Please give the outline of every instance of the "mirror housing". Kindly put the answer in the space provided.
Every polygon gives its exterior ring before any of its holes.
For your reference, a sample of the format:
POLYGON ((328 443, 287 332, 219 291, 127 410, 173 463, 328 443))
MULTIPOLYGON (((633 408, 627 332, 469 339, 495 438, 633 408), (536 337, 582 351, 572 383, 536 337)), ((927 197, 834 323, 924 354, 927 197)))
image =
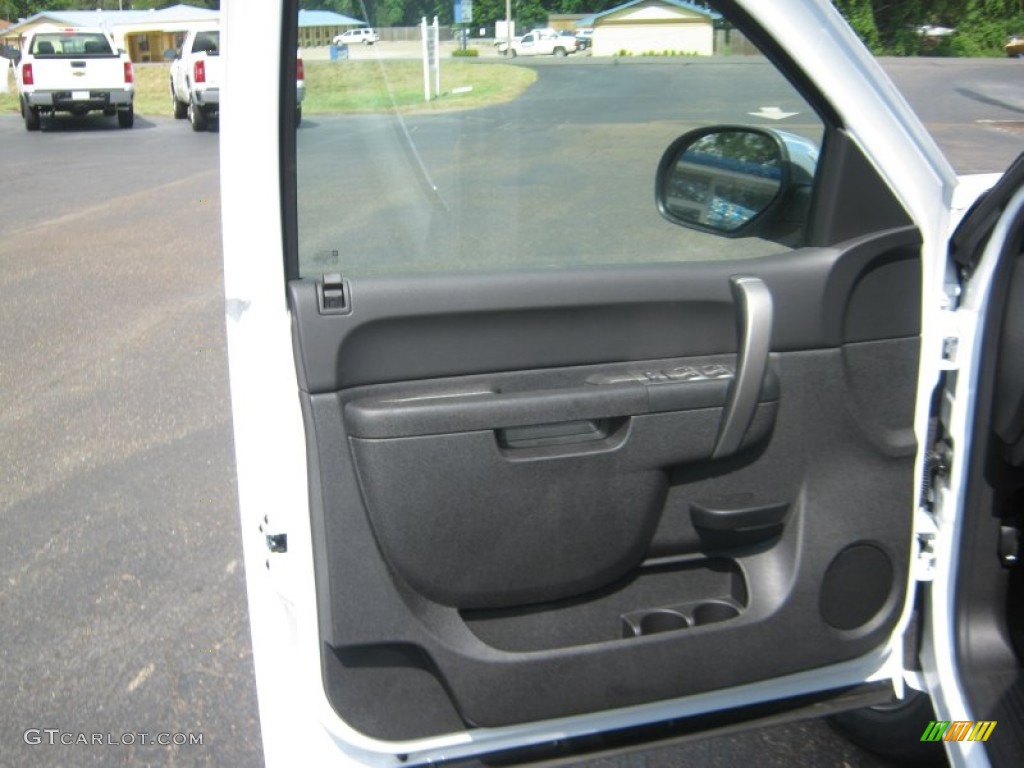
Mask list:
POLYGON ((776 130, 746 126, 713 126, 689 132, 679 137, 668 147, 659 164, 656 180, 656 200, 659 213, 668 220, 681 226, 727 237, 760 236, 775 240, 788 239, 806 224, 811 189, 819 150, 815 143, 802 137, 776 130))

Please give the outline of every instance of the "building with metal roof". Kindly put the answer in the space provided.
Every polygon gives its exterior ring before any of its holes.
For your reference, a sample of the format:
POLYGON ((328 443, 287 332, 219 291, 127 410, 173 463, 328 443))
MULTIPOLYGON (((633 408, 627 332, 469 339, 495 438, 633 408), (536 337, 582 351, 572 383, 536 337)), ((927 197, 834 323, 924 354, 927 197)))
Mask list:
POLYGON ((300 10, 298 16, 298 43, 301 48, 328 45, 335 36, 351 28, 366 26, 367 22, 341 14, 329 11, 317 10, 300 10))
POLYGON ((219 22, 219 11, 182 4, 162 9, 117 11, 96 10, 92 11, 42 11, 3 30, 0 34, 5 42, 19 42, 36 28, 43 24, 79 27, 100 27, 108 30, 113 36, 117 45, 127 51, 134 62, 158 61, 168 58, 180 45, 187 30, 197 26, 216 26, 219 22))
POLYGON ((714 55, 714 22, 722 17, 703 4, 681 0, 631 0, 601 13, 586 17, 576 22, 576 27, 593 27, 592 50, 594 56, 661 54, 666 52, 691 55, 714 55))

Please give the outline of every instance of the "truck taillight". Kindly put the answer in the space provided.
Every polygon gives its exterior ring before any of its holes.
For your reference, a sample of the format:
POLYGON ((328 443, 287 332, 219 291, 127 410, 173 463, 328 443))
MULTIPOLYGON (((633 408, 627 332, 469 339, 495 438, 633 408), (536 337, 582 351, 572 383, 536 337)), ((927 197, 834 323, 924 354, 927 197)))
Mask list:
POLYGON ((194 75, 193 80, 197 83, 205 83, 205 62, 201 60, 194 63, 194 75))
POLYGON ((34 76, 31 62, 23 65, 22 72, 22 81, 24 85, 34 85, 34 76))
POLYGON ((304 80, 304 64, 302 59, 297 59, 296 70, 297 80, 304 80))
POLYGON ((124 83, 134 83, 134 78, 133 67, 131 62, 124 62, 124 83))

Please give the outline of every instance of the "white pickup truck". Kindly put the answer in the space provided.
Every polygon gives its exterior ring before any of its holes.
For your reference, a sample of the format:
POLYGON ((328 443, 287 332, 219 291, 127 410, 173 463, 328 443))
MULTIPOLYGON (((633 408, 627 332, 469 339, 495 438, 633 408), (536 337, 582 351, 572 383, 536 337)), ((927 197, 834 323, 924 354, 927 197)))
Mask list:
POLYGON ((535 30, 520 37, 512 38, 511 48, 505 40, 497 43, 498 53, 509 57, 539 55, 553 55, 561 58, 577 51, 577 43, 574 35, 568 34, 562 35, 553 30, 535 30))
MULTIPOLYGON (((170 70, 170 92, 174 117, 180 119, 189 118, 193 130, 202 131, 207 129, 211 120, 219 117, 220 87, 220 32, 216 29, 195 29, 188 32, 170 70)), ((301 55, 297 55, 297 70, 296 126, 301 122, 301 105, 305 96, 304 67, 301 55)))
POLYGON ((174 117, 180 119, 189 118, 194 131, 206 130, 211 119, 219 117, 220 75, 220 32, 215 29, 193 29, 187 33, 177 57, 173 60, 170 71, 170 90, 174 117))
POLYGON ((107 116, 117 115, 119 127, 131 128, 134 121, 134 74, 131 61, 125 52, 119 51, 109 33, 101 28, 41 25, 30 36, 16 67, 16 77, 22 113, 27 131, 39 130, 42 116, 50 117, 59 112, 69 112, 76 115, 84 115, 91 111, 100 111, 107 116))

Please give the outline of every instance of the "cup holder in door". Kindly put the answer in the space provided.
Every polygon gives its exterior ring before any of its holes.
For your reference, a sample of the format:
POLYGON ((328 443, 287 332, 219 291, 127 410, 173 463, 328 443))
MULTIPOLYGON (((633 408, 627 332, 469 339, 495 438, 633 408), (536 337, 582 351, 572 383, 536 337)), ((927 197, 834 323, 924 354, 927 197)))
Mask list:
POLYGON ((716 623, 730 620, 740 616, 740 610, 734 605, 730 603, 721 601, 703 602, 692 609, 693 623, 698 626, 716 623))
POLYGON ((623 615, 623 634, 625 638, 646 636, 685 629, 691 627, 691 622, 689 618, 681 613, 668 609, 657 609, 646 611, 641 611, 623 615))

